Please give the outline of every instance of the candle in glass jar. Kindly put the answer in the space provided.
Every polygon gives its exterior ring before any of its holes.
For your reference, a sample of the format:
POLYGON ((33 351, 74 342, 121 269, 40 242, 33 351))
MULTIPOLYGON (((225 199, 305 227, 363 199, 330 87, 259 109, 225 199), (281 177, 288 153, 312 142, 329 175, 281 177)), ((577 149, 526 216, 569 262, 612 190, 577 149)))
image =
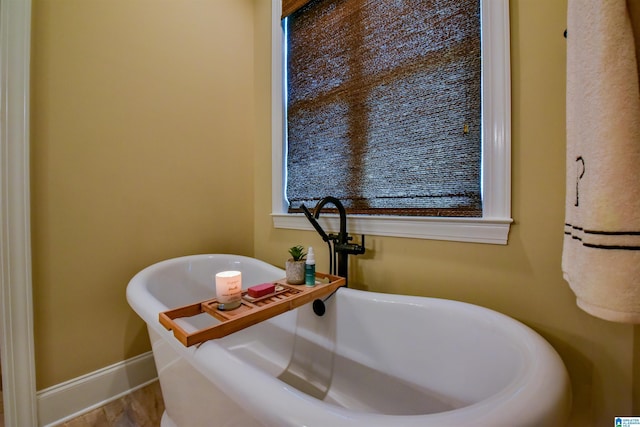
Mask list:
POLYGON ((228 310, 236 308, 240 305, 241 301, 242 288, 241 273, 240 271, 224 271, 216 274, 216 293, 219 304, 218 309, 223 310, 228 310))

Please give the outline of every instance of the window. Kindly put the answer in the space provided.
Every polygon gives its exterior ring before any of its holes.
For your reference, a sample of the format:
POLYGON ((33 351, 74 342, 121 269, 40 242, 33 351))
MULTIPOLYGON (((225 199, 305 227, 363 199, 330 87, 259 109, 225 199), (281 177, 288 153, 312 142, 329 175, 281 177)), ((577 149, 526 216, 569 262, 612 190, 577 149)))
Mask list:
MULTIPOLYGON (((428 216, 350 215, 351 232, 369 234, 506 244, 510 221, 510 96, 508 22, 508 0, 483 0, 482 5, 482 105, 481 166, 482 216, 457 218, 428 216)), ((284 103, 283 88, 283 29, 280 23, 280 1, 273 0, 273 117, 273 162, 273 210, 274 226, 282 228, 311 229, 302 215, 290 214, 284 197, 285 187, 284 143, 283 108, 284 103)), ((332 224, 324 224, 331 229, 336 229, 332 224)))

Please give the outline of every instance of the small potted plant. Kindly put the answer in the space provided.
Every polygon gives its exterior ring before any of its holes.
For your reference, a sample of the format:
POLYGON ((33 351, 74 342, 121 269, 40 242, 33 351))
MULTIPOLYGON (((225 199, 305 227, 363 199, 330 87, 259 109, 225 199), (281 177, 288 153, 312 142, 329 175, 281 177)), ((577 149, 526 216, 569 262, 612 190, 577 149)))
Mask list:
POLYGON ((305 280, 305 258, 306 254, 302 245, 292 246, 288 251, 292 258, 286 261, 286 279, 287 283, 295 285, 303 284, 305 280))

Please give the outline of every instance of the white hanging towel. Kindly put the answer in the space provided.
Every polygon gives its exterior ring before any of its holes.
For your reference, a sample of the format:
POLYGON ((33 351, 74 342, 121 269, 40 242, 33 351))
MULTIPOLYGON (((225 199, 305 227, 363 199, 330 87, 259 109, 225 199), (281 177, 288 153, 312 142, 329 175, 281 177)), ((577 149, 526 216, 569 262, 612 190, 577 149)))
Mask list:
POLYGON ((592 315, 611 321, 631 323, 640 323, 640 101, 638 57, 634 29, 640 45, 639 18, 640 0, 568 0, 567 53, 567 99, 566 219, 562 265, 564 277, 576 295, 578 306, 592 315))

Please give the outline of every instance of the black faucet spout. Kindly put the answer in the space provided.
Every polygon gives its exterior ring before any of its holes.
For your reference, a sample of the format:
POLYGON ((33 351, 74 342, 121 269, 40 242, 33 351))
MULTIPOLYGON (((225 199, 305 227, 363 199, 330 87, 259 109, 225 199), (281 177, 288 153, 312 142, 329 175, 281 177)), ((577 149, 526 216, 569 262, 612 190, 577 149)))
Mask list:
POLYGON ((327 196, 318 203, 314 209, 314 215, 313 215, 315 219, 319 218, 320 213, 322 209, 326 204, 330 203, 334 205, 337 209, 339 214, 339 233, 338 237, 339 243, 347 243, 346 220, 346 211, 343 205, 340 200, 336 198, 331 196, 327 196))

